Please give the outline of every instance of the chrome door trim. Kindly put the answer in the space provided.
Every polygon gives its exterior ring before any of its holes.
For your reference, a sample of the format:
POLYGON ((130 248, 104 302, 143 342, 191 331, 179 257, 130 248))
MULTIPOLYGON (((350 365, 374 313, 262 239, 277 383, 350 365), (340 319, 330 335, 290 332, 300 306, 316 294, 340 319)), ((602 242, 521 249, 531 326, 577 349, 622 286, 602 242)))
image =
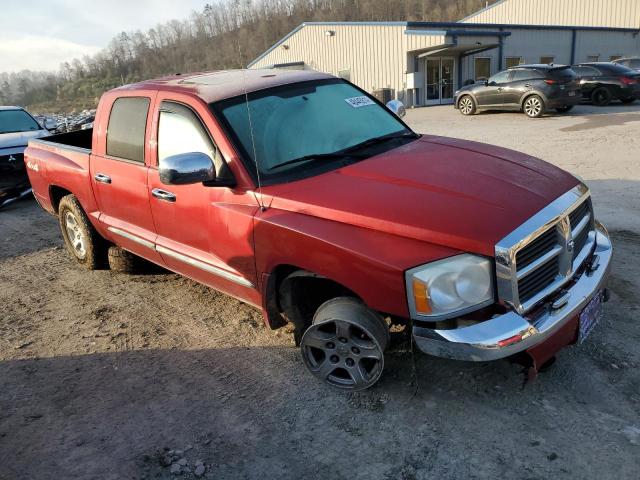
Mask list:
POLYGON ((182 262, 221 277, 245 287, 254 288, 254 285, 248 280, 240 276, 229 272, 207 263, 197 260, 174 251, 158 245, 156 245, 156 251, 161 254, 164 254, 182 262))
POLYGON ((155 244, 149 241, 138 236, 127 232, 116 227, 108 227, 109 231, 115 234, 128 239, 134 242, 151 249, 155 249, 155 244))
POLYGON ((169 256, 175 259, 235 283, 250 288, 255 288, 254 283, 239 275, 237 275, 215 266, 179 253, 165 247, 161 246, 135 235, 115 227, 108 227, 109 231, 115 234, 128 239, 141 245, 165 255, 169 256))

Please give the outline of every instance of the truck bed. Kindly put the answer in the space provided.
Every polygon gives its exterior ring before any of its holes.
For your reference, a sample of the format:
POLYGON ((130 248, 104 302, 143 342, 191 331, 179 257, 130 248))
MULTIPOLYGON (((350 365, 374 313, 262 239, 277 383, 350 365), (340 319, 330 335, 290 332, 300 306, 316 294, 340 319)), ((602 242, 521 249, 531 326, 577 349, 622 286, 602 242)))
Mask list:
MULTIPOLYGON (((38 139, 37 143, 52 143, 57 145, 55 146, 70 147, 91 151, 92 143, 93 129, 88 129, 84 130, 79 130, 71 132, 52 135, 38 139)), ((32 143, 36 143, 34 140, 32 143)))
POLYGON ((25 163, 35 197, 44 208, 53 213, 56 208, 56 203, 60 196, 66 193, 73 193, 87 210, 87 214, 91 215, 95 210, 95 201, 91 187, 90 176, 90 162, 92 142, 92 129, 54 135, 39 139, 31 140, 28 147, 25 151, 25 163))

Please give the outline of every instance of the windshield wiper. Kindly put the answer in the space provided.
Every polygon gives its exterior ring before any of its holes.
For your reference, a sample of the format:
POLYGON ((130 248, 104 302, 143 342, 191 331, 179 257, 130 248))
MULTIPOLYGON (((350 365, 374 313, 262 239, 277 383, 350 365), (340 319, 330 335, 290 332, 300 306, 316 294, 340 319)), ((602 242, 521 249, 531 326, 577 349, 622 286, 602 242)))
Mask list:
POLYGON ((386 142, 393 139, 408 138, 417 138, 421 135, 410 131, 400 133, 394 133, 372 138, 365 141, 342 150, 342 153, 346 153, 351 152, 377 144, 386 142))
POLYGON ((364 156, 360 154, 347 153, 339 151, 339 152, 311 154, 289 160, 275 165, 266 169, 269 171, 288 165, 299 163, 307 161, 324 160, 336 159, 355 158, 361 158, 364 156))
POLYGON ((417 138, 421 136, 415 132, 407 131, 409 132, 398 133, 394 133, 372 138, 360 143, 339 151, 328 153, 310 154, 283 162, 268 168, 267 170, 270 171, 285 166, 306 161, 317 160, 355 158, 364 158, 368 155, 362 154, 357 154, 352 152, 377 144, 383 143, 389 140, 401 138, 417 138))

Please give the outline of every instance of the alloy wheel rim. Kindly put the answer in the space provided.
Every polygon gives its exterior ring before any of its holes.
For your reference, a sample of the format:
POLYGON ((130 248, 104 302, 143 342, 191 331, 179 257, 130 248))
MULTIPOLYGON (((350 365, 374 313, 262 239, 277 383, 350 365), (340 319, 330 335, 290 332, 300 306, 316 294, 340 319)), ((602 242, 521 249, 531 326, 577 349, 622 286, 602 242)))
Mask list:
POLYGON ((534 116, 539 114, 541 110, 542 107, 540 101, 536 98, 532 98, 527 100, 525 104, 525 112, 530 116, 534 116))
POLYGON ((461 104, 460 107, 462 111, 463 114, 467 115, 471 112, 472 108, 472 104, 471 99, 470 99, 466 97, 461 100, 461 104))
POLYGON ((65 228, 69 242, 73 249, 74 253, 78 258, 83 259, 87 254, 86 240, 77 220, 75 216, 72 212, 68 211, 65 215, 65 228))
POLYGON ((337 319, 310 326, 301 340, 303 359, 306 365, 313 375, 333 386, 348 390, 359 390, 367 388, 375 383, 380 376, 384 367, 383 349, 372 333, 362 326, 346 321, 337 319))

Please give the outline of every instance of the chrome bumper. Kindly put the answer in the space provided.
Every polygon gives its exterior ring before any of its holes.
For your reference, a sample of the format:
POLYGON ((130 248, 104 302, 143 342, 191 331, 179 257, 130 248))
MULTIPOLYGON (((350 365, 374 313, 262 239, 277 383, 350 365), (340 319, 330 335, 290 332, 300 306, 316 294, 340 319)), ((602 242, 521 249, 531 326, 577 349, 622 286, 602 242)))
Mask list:
POLYGON ((596 246, 591 269, 587 268, 567 291, 568 295, 563 296, 563 305, 553 309, 549 306, 547 311, 533 319, 522 316, 513 311, 472 326, 448 330, 429 329, 417 326, 413 327, 414 340, 419 349, 428 354, 446 358, 471 361, 487 361, 507 357, 532 347, 548 339, 564 325, 578 315, 587 304, 604 286, 609 272, 612 255, 612 244, 605 228, 596 224, 596 246))

